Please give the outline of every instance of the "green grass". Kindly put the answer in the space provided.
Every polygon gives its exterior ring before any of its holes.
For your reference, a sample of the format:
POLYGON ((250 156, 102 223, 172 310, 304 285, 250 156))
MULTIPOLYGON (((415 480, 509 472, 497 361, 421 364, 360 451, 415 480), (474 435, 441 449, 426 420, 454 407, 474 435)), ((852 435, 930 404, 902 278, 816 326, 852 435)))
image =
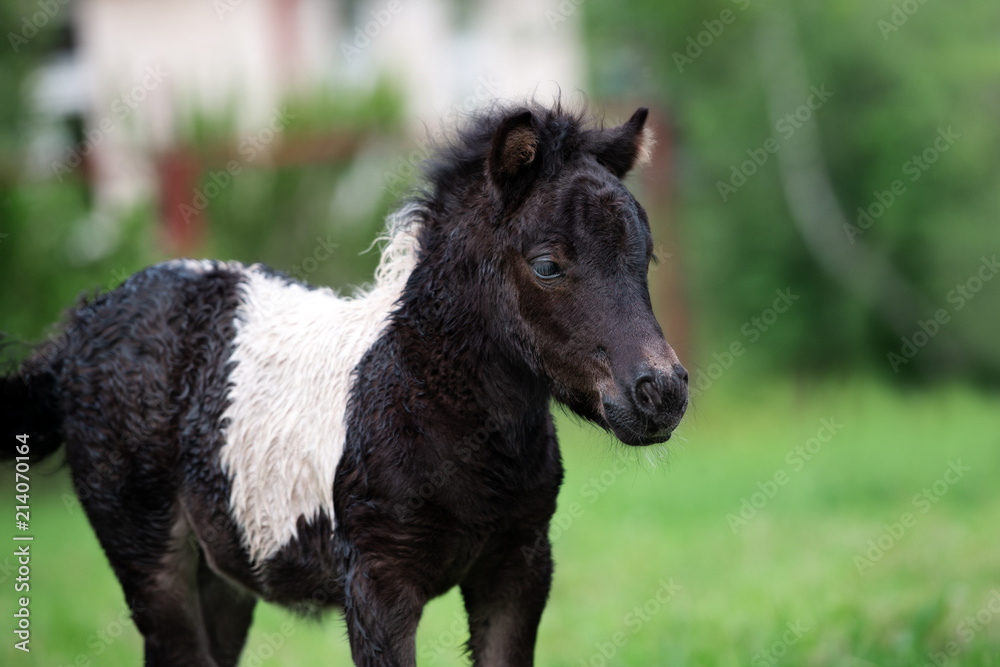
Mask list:
MULTIPOLYGON (((559 427, 567 473, 558 515, 564 528, 552 529, 557 567, 551 598, 541 625, 536 655, 538 665, 915 665, 934 664, 929 654, 953 649, 950 665, 1000 665, 1000 399, 960 387, 904 392, 872 382, 819 385, 721 386, 696 400, 666 459, 655 466, 590 428, 561 417, 559 427), (780 470, 788 477, 762 508, 734 533, 727 518, 780 470), (855 560, 866 552, 906 512, 913 514, 911 525, 860 575, 855 560), (786 460, 786 454, 816 436, 824 418, 843 426, 801 467, 786 460), (954 484, 936 483, 957 460, 969 468, 954 484), (938 502, 914 504, 914 497, 926 487, 938 502), (614 473, 618 456, 625 456, 629 465, 614 473), (961 624, 981 611, 979 625, 961 624), (660 582, 678 586, 670 595, 660 582), (761 653, 774 646, 781 657, 761 653)), ((32 652, 27 656, 12 648, 13 578, 0 570, 0 619, 3 665, 132 665, 140 663, 141 640, 124 613, 122 594, 79 508, 68 510, 60 496, 69 490, 66 470, 33 481, 32 652)), ((242 665, 351 664, 343 624, 335 613, 320 623, 295 619, 281 609, 260 604, 242 665)), ((465 665, 460 646, 466 634, 460 598, 455 591, 428 606, 419 631, 419 665, 465 665)), ((5 468, 0 493, 13 505, 12 473, 5 468)), ((0 551, 1 566, 13 547, 0 551)))

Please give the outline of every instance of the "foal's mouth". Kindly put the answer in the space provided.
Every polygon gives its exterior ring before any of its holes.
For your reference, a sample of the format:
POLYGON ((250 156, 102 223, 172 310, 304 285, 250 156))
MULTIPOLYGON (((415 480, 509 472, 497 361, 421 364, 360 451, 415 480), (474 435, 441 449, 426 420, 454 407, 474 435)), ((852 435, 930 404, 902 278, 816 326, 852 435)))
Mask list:
POLYGON ((638 447, 643 447, 663 443, 669 441, 673 433, 673 429, 649 433, 643 433, 625 432, 613 427, 616 437, 626 445, 638 447))
POLYGON ((632 443, 625 443, 635 446, 646 446, 663 443, 670 440, 673 431, 667 431, 665 432, 641 437, 638 442, 632 443))
POLYGON ((637 413, 633 408, 624 406, 606 399, 602 404, 602 409, 607 425, 617 438, 627 445, 641 447, 663 443, 669 440, 680 421, 686 405, 676 414, 659 415, 657 419, 649 419, 637 413))

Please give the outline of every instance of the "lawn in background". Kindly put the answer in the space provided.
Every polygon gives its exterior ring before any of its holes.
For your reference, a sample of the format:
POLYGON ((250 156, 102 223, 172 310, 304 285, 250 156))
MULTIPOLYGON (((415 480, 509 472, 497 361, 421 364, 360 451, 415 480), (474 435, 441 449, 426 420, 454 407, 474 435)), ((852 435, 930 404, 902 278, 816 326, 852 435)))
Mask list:
MULTIPOLYGON (((562 416, 558 426, 568 473, 552 535, 557 566, 552 594, 540 630, 536 664, 574 667, 612 665, 1000 665, 1000 398, 961 387, 901 391, 872 381, 712 388, 695 400, 664 461, 654 451, 629 450, 588 426, 562 416)), ((32 652, 26 656, 13 648, 13 546, 0 552, 0 622, 3 665, 135 665, 141 662, 141 642, 125 611, 122 593, 80 509, 72 500, 65 468, 42 478, 39 464, 32 480, 32 652)), ((334 613, 321 623, 296 619, 281 609, 260 604, 242 665, 346 665, 351 663, 343 624, 334 613)), ((418 636, 418 662, 422 666, 467 664, 460 649, 466 633, 460 598, 456 591, 428 605, 418 636)), ((13 470, 4 466, 0 488, 13 520, 13 470)))

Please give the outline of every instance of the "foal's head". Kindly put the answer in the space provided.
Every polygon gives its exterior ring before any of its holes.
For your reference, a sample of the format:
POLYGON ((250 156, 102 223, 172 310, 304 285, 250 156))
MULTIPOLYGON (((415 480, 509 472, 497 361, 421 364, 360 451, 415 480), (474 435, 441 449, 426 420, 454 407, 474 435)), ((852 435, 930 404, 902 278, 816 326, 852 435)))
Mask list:
POLYGON ((580 415, 610 429, 628 445, 645 445, 666 441, 686 411, 688 375, 665 338, 653 314, 646 277, 653 254, 653 243, 646 212, 620 180, 651 149, 649 136, 643 130, 648 110, 640 109, 624 125, 611 129, 583 129, 578 118, 556 110, 522 108, 506 112, 492 130, 486 162, 486 189, 492 208, 493 226, 501 240, 499 268, 513 298, 511 326, 531 364, 545 379, 553 396, 580 415))

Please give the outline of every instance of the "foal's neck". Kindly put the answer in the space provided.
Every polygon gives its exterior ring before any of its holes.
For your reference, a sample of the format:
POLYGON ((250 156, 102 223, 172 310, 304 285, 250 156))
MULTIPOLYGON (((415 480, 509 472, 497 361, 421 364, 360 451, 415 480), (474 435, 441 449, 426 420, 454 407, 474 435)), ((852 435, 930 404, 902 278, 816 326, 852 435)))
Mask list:
POLYGON ((417 389, 414 396, 422 409, 433 411, 425 414, 445 414, 456 435, 481 431, 485 424, 492 434, 500 436, 506 446, 513 446, 543 428, 548 414, 549 391, 544 380, 512 352, 514 346, 498 340, 504 314, 496 312, 489 295, 479 294, 453 277, 429 276, 434 271, 418 266, 393 318, 392 331, 399 363, 417 389))

